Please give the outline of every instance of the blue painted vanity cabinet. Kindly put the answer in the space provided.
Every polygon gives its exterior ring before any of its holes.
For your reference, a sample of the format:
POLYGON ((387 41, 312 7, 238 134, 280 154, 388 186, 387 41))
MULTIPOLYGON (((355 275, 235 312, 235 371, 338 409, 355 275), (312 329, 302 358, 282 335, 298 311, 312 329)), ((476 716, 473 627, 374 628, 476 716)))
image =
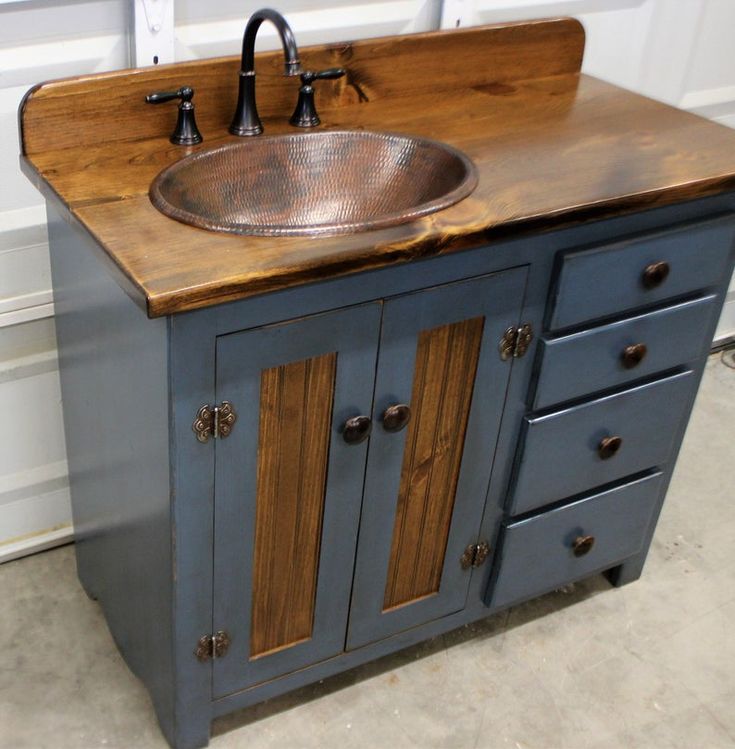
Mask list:
POLYGON ((263 682, 463 609, 471 573, 458 560, 479 533, 510 367, 498 354, 498 343, 510 323, 519 321, 527 270, 519 268, 218 337, 216 345, 216 398, 233 403, 238 416, 230 434, 215 446, 213 621, 227 622, 228 654, 214 661, 213 695, 222 696, 263 682), (368 427, 350 438, 349 424, 361 418, 368 427), (397 425, 389 420, 397 406, 407 413, 397 425))
POLYGON ((619 585, 639 576, 690 411, 733 264, 734 200, 727 195, 535 235, 150 320, 111 278, 92 238, 49 211, 63 393, 81 581, 103 607, 119 647, 151 693, 165 735, 179 749, 206 745, 212 718, 376 658, 589 575, 605 571, 619 585))

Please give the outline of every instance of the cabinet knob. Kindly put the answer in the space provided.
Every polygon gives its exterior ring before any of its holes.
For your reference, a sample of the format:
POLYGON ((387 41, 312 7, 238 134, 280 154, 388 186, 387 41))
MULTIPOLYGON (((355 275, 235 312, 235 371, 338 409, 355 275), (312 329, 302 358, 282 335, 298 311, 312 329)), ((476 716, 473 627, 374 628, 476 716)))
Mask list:
POLYGON ((610 436, 602 439, 598 446, 598 454, 601 459, 605 460, 613 457, 620 449, 622 445, 622 438, 618 436, 610 436))
POLYGON ((343 439, 348 444, 358 444, 367 439, 370 434, 372 426, 372 420, 367 416, 363 415, 359 415, 346 420, 343 429, 343 439))
POLYGON ((644 270, 642 276, 642 280, 643 286, 647 289, 653 289, 661 285, 667 278, 670 272, 670 267, 668 262, 662 261, 649 264, 644 270))
POLYGON ((621 361, 624 368, 629 369, 637 367, 644 359, 647 353, 647 346, 643 342, 626 346, 621 356, 621 361))
POLYGON ((579 536, 572 542, 572 549, 575 556, 580 557, 585 555, 590 552, 594 545, 595 541, 595 537, 590 535, 585 536, 579 536))
POLYGON ((384 429, 389 432, 397 432, 403 429, 409 422, 411 418, 411 410, 409 406, 405 404, 395 404, 388 407, 384 412, 382 417, 382 421, 384 429))

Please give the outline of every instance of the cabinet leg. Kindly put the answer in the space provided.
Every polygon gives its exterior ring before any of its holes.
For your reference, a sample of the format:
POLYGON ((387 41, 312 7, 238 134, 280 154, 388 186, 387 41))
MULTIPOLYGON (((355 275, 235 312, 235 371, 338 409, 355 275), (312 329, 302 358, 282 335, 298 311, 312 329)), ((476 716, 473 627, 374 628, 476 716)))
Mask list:
POLYGON ((617 566, 606 571, 605 574, 611 584, 616 587, 620 587, 629 583, 636 581, 641 575, 647 554, 643 553, 629 559, 617 566))
POLYGON ((185 715, 180 715, 173 723, 159 714, 159 724, 164 735, 172 749, 200 749, 209 745, 211 722, 211 713, 207 710, 190 711, 185 715))
POLYGON ((95 591, 95 579, 93 565, 89 561, 84 553, 83 547, 77 542, 75 545, 75 554, 77 570, 77 577, 87 597, 93 601, 98 601, 98 595, 95 591))

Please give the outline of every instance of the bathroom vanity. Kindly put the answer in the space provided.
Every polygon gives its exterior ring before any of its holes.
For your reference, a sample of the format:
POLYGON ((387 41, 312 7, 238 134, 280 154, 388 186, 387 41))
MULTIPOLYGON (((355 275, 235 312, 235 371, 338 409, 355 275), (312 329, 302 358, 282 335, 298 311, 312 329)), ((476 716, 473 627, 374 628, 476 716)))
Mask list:
MULTIPOLYGON (((238 60, 229 58, 105 74, 41 85, 28 94, 21 111, 23 169, 47 198, 61 376, 79 575, 88 594, 99 601, 124 658, 150 691, 164 734, 177 749, 205 746, 215 717, 355 666, 593 574, 604 573, 617 586, 640 576, 731 275, 735 232, 735 132, 579 73, 585 36, 578 22, 566 19, 312 47, 300 51, 309 68, 343 67, 347 75, 318 84, 319 128, 387 131, 437 139, 465 152, 478 168, 479 184, 468 199, 412 222, 368 232, 311 238, 235 236, 186 226, 157 212, 147 195, 156 174, 189 153, 237 140, 226 132, 236 96, 238 60), (188 148, 169 144, 174 112, 144 104, 146 93, 192 86, 204 143, 188 148)), ((259 55, 258 102, 267 135, 288 133, 298 85, 280 75, 281 51, 259 55)))

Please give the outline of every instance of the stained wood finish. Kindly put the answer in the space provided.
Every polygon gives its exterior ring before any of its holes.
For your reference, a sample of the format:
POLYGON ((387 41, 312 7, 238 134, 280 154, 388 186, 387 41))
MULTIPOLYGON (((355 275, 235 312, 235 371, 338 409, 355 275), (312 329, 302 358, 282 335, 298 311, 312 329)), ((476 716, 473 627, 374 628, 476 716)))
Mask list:
MULTIPOLYGON (((347 67, 348 75, 336 82, 322 81, 316 91, 318 110, 417 94, 434 94, 454 87, 459 76, 466 86, 495 86, 517 80, 578 72, 581 66, 585 40, 583 26, 573 19, 499 25, 453 32, 433 32, 306 47, 299 49, 305 69, 347 67)), ((146 105, 144 96, 156 90, 169 90, 184 84, 194 87, 197 118, 202 131, 225 131, 230 122, 237 97, 237 84, 240 58, 234 56, 77 77, 42 84, 31 91, 21 107, 22 149, 28 155, 46 151, 169 136, 175 117, 174 110, 146 105)), ((256 55, 258 109, 261 116, 281 115, 294 109, 299 80, 283 76, 283 54, 280 49, 256 55)))
POLYGON ((439 590, 456 490, 483 329, 484 317, 472 319, 424 331, 419 335, 412 392, 413 417, 408 427, 402 467, 397 508, 383 608, 387 610, 435 593, 439 590))
POLYGON ((260 396, 260 426, 257 477, 257 500, 250 655, 254 658, 288 647, 309 638, 312 632, 329 445, 330 427, 336 367, 336 353, 321 356, 268 369, 262 373, 260 396))
MULTIPOLYGON (((26 153, 20 163, 32 181, 93 235, 108 256, 122 286, 153 317, 190 310, 269 291, 485 244, 493 239, 552 229, 735 189, 735 135, 730 129, 578 73, 584 38, 577 21, 561 20, 389 38, 303 49, 303 58, 309 67, 343 65, 350 74, 339 81, 324 81, 317 91, 323 128, 361 128, 393 131, 439 139, 463 150, 476 162, 481 182, 471 197, 450 208, 407 225, 346 237, 312 239, 239 237, 197 230, 161 215, 150 203, 146 192, 158 171, 190 152, 235 139, 225 131, 234 106, 237 62, 231 58, 94 76, 44 85, 27 98, 21 113, 26 153), (144 92, 183 83, 192 83, 205 143, 190 150, 167 142, 176 113, 141 103, 144 92)), ((296 84, 280 75, 259 75, 258 101, 268 134, 295 131, 287 123, 296 99, 296 84)), ((279 52, 258 55, 258 70, 277 70, 279 52)))

